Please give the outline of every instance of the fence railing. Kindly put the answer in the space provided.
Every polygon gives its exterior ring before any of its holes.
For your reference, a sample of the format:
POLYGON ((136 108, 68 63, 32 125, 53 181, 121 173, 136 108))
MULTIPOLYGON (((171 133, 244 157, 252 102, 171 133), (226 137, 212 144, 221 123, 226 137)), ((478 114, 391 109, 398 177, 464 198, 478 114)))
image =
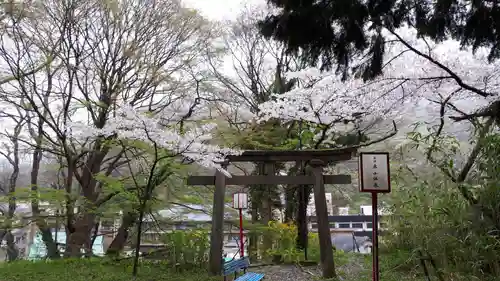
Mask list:
MULTIPOLYGON (((335 216, 330 216, 328 217, 330 228, 332 232, 353 232, 355 236, 370 236, 373 228, 372 223, 372 215, 337 215, 335 216)), ((309 228, 312 232, 317 231, 317 220, 316 216, 309 216, 308 221, 309 228)), ((383 216, 379 216, 379 220, 378 227, 380 232, 383 233, 387 229, 387 225, 383 220, 383 216)))

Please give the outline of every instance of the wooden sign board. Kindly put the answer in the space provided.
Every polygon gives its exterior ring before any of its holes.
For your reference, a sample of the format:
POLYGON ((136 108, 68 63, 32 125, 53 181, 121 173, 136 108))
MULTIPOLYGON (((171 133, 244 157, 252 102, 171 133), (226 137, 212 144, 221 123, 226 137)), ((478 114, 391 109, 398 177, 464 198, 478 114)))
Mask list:
POLYGON ((365 192, 388 193, 391 191, 390 175, 389 160, 389 152, 363 152, 359 154, 359 184, 360 192, 365 192))

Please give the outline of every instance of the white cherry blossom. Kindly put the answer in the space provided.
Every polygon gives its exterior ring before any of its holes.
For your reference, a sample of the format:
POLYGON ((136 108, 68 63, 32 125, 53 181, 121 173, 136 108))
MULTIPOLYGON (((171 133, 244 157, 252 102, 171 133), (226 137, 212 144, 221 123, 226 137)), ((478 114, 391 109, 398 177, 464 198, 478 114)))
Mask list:
MULTIPOLYGON (((474 55, 470 49, 462 49, 458 41, 448 40, 438 43, 427 42, 417 38, 415 29, 404 27, 396 31, 400 39, 388 31, 383 31, 386 39, 384 73, 373 81, 364 82, 361 78, 351 78, 343 82, 337 73, 331 72, 321 72, 313 67, 302 71, 288 74, 288 78, 297 78, 302 86, 294 89, 282 95, 276 96, 274 100, 261 104, 258 120, 265 121, 271 118, 278 118, 286 121, 295 120, 303 120, 315 123, 330 124, 340 119, 349 119, 356 113, 364 119, 373 119, 392 120, 427 110, 421 108, 423 104, 433 108, 430 112, 437 112, 435 103, 425 101, 438 101, 456 91, 450 100, 465 112, 472 112, 498 98, 500 86, 499 78, 500 62, 487 63, 487 50, 480 48, 474 55), (434 62, 409 49, 404 42, 453 71, 452 75, 434 62), (477 88, 491 95, 487 97, 483 97, 463 87, 464 84, 477 88), (463 85, 458 83, 455 74, 463 85)), ((429 122, 439 116, 429 114, 423 119, 429 122)), ((365 62, 362 55, 356 64, 360 65, 365 62)), ((345 125, 341 124, 334 130, 344 130, 345 125)))
MULTIPOLYGON (((173 122, 165 127, 165 119, 157 117, 149 117, 129 106, 124 106, 117 110, 116 115, 109 120, 104 128, 100 129, 90 127, 84 123, 76 122, 71 123, 68 129, 68 133, 74 138, 81 139, 115 136, 119 138, 137 140, 152 144, 155 144, 170 151, 174 154, 179 154, 190 159, 203 167, 218 169, 228 176, 232 176, 220 165, 228 155, 237 155, 242 152, 237 150, 221 147, 217 145, 209 144, 216 125, 212 123, 208 123, 197 126, 191 124, 185 127, 184 133, 180 133, 177 125, 173 122)), ((167 114, 159 114, 163 117, 167 114)))

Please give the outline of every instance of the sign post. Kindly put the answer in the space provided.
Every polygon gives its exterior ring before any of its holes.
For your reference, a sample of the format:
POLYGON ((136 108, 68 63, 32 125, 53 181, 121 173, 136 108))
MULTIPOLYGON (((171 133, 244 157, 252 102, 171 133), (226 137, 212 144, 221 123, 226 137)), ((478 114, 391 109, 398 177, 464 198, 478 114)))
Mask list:
POLYGON ((363 152, 359 154, 359 182, 360 192, 370 192, 372 196, 372 256, 373 260, 372 273, 372 281, 379 281, 379 264, 378 241, 378 193, 388 193, 391 191, 389 161, 389 152, 363 152))
POLYGON ((233 208, 240 210, 239 211, 239 221, 240 227, 239 225, 240 231, 240 257, 243 258, 244 256, 244 244, 243 223, 243 209, 247 209, 248 207, 248 197, 247 193, 238 192, 233 194, 233 208))

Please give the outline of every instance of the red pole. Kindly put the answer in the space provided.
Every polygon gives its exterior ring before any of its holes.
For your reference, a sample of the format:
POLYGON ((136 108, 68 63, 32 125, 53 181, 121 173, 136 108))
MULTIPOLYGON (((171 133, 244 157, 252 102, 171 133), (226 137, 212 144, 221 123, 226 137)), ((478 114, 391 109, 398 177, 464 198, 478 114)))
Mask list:
POLYGON ((244 256, 244 242, 243 225, 243 221, 242 210, 243 209, 239 208, 239 212, 240 226, 240 257, 243 258, 244 256))
POLYGON ((373 261, 372 270, 372 280, 375 281, 379 281, 379 267, 378 244, 378 219, 377 194, 376 192, 372 192, 372 257, 373 261))

